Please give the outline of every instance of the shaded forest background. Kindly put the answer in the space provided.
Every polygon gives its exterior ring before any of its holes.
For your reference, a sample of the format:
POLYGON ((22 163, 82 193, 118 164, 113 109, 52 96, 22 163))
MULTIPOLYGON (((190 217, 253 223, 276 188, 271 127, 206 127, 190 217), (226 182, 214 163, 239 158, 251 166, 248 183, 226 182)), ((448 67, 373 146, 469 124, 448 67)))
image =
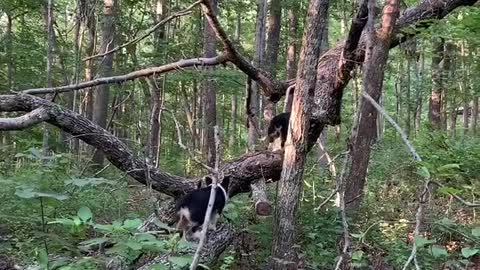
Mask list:
MULTIPOLYGON (((350 236, 348 263, 343 269, 401 269, 409 258, 414 242, 418 252, 415 259, 423 269, 480 269, 480 226, 476 210, 479 193, 480 157, 479 117, 480 79, 480 8, 477 4, 470 7, 458 8, 442 20, 422 21, 430 26, 424 29, 420 26, 403 29, 402 35, 415 35, 390 50, 378 102, 404 131, 423 160, 415 162, 398 133, 380 113, 362 117, 363 70, 360 64, 354 67, 342 99, 340 124, 326 128, 307 156, 301 186, 296 245, 299 266, 308 269, 334 269, 342 246, 341 238, 345 228, 335 196, 339 177, 346 180, 345 196, 350 236), (418 203, 427 205, 421 217, 422 235, 414 235, 418 203), (428 200, 423 202, 425 179, 429 179, 428 200), (346 155, 353 156, 349 164, 344 165, 346 155)), ((190 263, 193 244, 180 241, 179 236, 147 233, 138 228, 169 203, 169 195, 178 195, 174 188, 159 193, 154 180, 135 181, 130 173, 113 167, 102 153, 73 135, 47 124, 41 124, 24 130, 0 132, 0 269, 8 269, 14 264, 23 266, 32 265, 52 269, 125 269, 129 265, 138 268, 160 253, 163 257, 151 269, 178 269, 190 263)), ((198 3, 166 0, 144 1, 89 0, 61 1, 6 0, 0 4, 0 94, 6 96, 21 90, 57 87, 163 65, 183 59, 212 58, 222 54, 224 46, 203 15, 198 3)), ((245 154, 264 150, 266 130, 272 117, 290 108, 289 93, 275 104, 262 93, 262 84, 250 80, 237 66, 206 62, 187 68, 172 66, 171 72, 129 80, 61 93, 50 93, 41 96, 89 119, 121 140, 139 160, 172 176, 172 181, 187 178, 196 181, 209 172, 195 158, 212 167, 218 157, 222 164, 234 164, 225 171, 236 171, 234 160, 245 154), (220 129, 220 152, 215 152, 213 125, 220 129)), ((216 10, 220 25, 239 52, 255 65, 288 85, 295 78, 309 1, 279 0, 232 0, 219 2, 216 10)), ((272 249, 275 207, 279 193, 278 186, 266 177, 266 198, 251 197, 247 189, 239 184, 225 211, 225 221, 235 232, 221 257, 208 262, 212 269, 260 269, 268 264, 272 249), (273 208, 269 216, 262 216, 254 203, 260 200, 268 200, 273 208)), ((361 3, 335 0, 322 2, 329 5, 322 24, 320 55, 346 38, 361 3)), ((400 17, 406 9, 418 5, 416 1, 400 2, 400 17)), ((0 106, 0 118, 20 116, 0 106)), ((156 220, 157 231, 169 226, 156 220)), ((384 2, 378 2, 377 12, 380 17, 384 2)), ((192 189, 191 185, 182 183, 178 186, 192 189)))

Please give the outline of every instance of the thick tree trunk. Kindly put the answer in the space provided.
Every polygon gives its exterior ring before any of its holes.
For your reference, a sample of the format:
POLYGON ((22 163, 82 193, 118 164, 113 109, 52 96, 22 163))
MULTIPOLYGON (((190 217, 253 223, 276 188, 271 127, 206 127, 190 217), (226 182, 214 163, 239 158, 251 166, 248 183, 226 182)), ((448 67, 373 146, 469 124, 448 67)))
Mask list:
MULTIPOLYGON (((362 201, 364 185, 370 156, 371 144, 375 138, 376 128, 377 111, 366 99, 362 98, 356 126, 349 141, 349 149, 351 157, 351 162, 349 171, 346 181, 345 200, 346 208, 354 210, 358 209, 362 201)), ((377 103, 381 95, 385 67, 387 62, 388 52, 395 23, 398 16, 399 6, 398 0, 387 0, 382 19, 382 27, 377 33, 373 27, 374 21, 369 22, 370 26, 367 31, 367 48, 365 62, 363 68, 363 83, 362 90, 371 96, 377 103)))
MULTIPOLYGON (((275 79, 276 76, 276 68, 279 50, 280 39, 281 21, 282 8, 281 5, 282 4, 280 0, 269 0, 268 3, 268 15, 266 33, 265 55, 264 62, 263 66, 265 71, 269 72, 275 79)), ((276 104, 268 100, 265 100, 264 110, 265 130, 268 128, 269 123, 276 113, 276 104)))
MULTIPOLYGON (((259 125, 260 97, 259 98, 260 87, 258 83, 252 82, 247 84, 247 103, 248 139, 247 143, 249 151, 255 151, 258 140, 260 126, 259 125)), ((266 9, 267 0, 257 0, 257 10, 255 34, 255 53, 253 61, 253 64, 258 67, 262 66, 263 63, 265 43, 265 31, 266 9)))
MULTIPOLYGON (((52 87, 53 85, 52 74, 53 60, 54 62, 53 55, 54 40, 53 19, 53 4, 54 6, 53 0, 48 0, 45 8, 45 12, 44 16, 45 20, 45 26, 47 38, 47 54, 46 61, 47 59, 46 68, 46 87, 52 87)), ((44 126, 43 141, 43 147, 42 145, 43 152, 44 157, 50 154, 51 147, 49 143, 51 136, 51 131, 49 126, 45 124, 44 126)), ((54 96, 48 93, 45 98, 50 100, 54 96)))
POLYGON ((431 68, 432 72, 432 90, 430 98, 429 107, 429 120, 430 124, 433 129, 440 129, 442 125, 441 117, 442 113, 441 110, 442 100, 442 96, 441 96, 443 88, 442 73, 442 68, 440 64, 444 57, 444 39, 437 39, 434 43, 434 52, 433 52, 431 68))
POLYGON ((424 53, 421 53, 419 57, 421 58, 416 62, 415 68, 416 78, 416 101, 415 124, 415 131, 417 137, 420 133, 421 125, 422 114, 423 92, 423 83, 424 79, 423 75, 425 70, 425 58, 424 53), (420 64, 420 67, 417 66, 420 64))
MULTIPOLYGON (((216 158, 214 134, 214 127, 217 123, 216 98, 216 84, 214 80, 211 76, 207 76, 202 85, 203 87, 204 101, 203 99, 204 107, 204 113, 203 115, 205 124, 204 129, 204 149, 206 150, 207 158, 207 164, 212 167, 214 166, 216 158)), ((203 42, 203 51, 204 57, 216 57, 216 38, 215 33, 210 24, 209 25, 205 19, 204 37, 203 42)), ((217 8, 217 0, 212 0, 215 12, 217 8)), ((214 68, 208 68, 207 72, 211 72, 214 68)))
MULTIPOLYGON (((115 16, 116 0, 103 0, 103 5, 102 40, 102 45, 99 52, 103 53, 106 52, 114 48, 115 44, 115 16)), ((109 99, 109 89, 108 85, 102 85, 97 88, 95 92, 93 121, 101 127, 106 128, 109 99)), ((99 67, 99 76, 111 76, 113 64, 113 54, 107 54, 102 60, 102 62, 99 67)), ((104 155, 102 151, 95 151, 94 155, 92 159, 94 165, 99 166, 103 166, 104 159, 104 155)))
MULTIPOLYGON (((288 10, 288 40, 287 57, 286 72, 287 76, 287 80, 291 80, 295 78, 297 69, 297 60, 298 48, 297 44, 298 20, 298 7, 299 6, 295 5, 288 10)), ((287 92, 285 98, 284 112, 290 112, 291 110, 293 98, 293 88, 290 88, 287 92)))
POLYGON ((312 106, 311 96, 315 88, 316 77, 317 73, 315 68, 318 60, 321 47, 323 28, 328 17, 329 0, 312 0, 309 5, 299 62, 296 80, 296 89, 294 95, 289 129, 286 144, 278 197, 277 208, 275 215, 272 253, 273 261, 273 269, 296 269, 297 256, 294 247, 296 239, 296 218, 302 186, 302 179, 306 156, 308 149, 307 136, 310 126, 310 117, 312 106))

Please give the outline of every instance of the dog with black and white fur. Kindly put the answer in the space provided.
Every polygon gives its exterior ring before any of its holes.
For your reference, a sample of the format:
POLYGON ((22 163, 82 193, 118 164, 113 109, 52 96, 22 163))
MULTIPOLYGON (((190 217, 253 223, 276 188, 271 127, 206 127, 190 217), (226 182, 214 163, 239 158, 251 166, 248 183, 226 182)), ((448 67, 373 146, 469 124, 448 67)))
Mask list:
MULTIPOLYGON (((208 187, 200 188, 187 194, 177 203, 176 208, 178 217, 177 230, 181 230, 183 234, 183 238, 186 239, 186 234, 191 231, 193 239, 200 239, 201 232, 208 206, 213 180, 208 175, 204 179, 208 187)), ((228 200, 228 188, 230 180, 230 176, 225 176, 220 184, 217 185, 215 199, 208 229, 212 229, 215 230, 217 221, 221 214, 228 200)), ((198 186, 202 186, 200 182, 198 186)))

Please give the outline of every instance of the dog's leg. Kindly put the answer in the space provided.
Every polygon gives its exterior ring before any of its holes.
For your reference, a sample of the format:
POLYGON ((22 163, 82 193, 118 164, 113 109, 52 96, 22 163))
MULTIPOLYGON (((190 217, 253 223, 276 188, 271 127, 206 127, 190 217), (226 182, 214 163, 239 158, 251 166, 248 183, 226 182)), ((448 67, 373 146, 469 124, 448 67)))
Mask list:
POLYGON ((216 212, 212 217, 210 221, 209 227, 207 227, 211 230, 216 230, 216 224, 218 220, 219 216, 218 212, 217 214, 216 212))

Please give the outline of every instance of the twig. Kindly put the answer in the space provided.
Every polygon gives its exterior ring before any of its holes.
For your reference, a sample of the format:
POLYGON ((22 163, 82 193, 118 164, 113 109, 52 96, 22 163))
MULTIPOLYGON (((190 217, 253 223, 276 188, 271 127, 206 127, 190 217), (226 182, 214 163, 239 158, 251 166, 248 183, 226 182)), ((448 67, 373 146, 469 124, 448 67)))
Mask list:
POLYGON ((314 208, 314 211, 318 211, 327 203, 333 198, 338 191, 338 189, 333 189, 335 190, 332 190, 331 194, 321 203, 320 203, 318 207, 314 208))
MULTIPOLYGON (((450 192, 448 192, 450 195, 464 205, 468 207, 480 207, 480 203, 472 202, 467 202, 466 200, 455 194, 450 192)), ((430 183, 434 184, 441 187, 445 187, 446 186, 438 182, 434 181, 430 181, 430 183)))
POLYGON ((128 42, 118 46, 106 52, 90 56, 83 59, 82 60, 82 61, 86 61, 95 58, 102 57, 115 52, 123 48, 139 42, 140 41, 144 39, 154 32, 160 27, 164 25, 168 22, 175 18, 187 15, 192 13, 191 9, 198 5, 202 1, 196 1, 196 2, 189 6, 185 9, 178 12, 172 14, 161 21, 146 31, 143 35, 132 40, 128 42))
POLYGON ((181 132, 180 125, 175 116, 170 110, 163 108, 160 109, 171 114, 173 120, 175 124, 175 126, 177 133, 178 140, 177 144, 184 150, 186 151, 193 160, 204 168, 208 171, 213 174, 217 173, 215 169, 211 167, 199 160, 189 148, 183 144, 181 132))
POLYGON ((402 139, 405 143, 409 151, 413 156, 414 160, 418 161, 422 161, 412 144, 409 140, 407 135, 395 121, 368 93, 362 91, 362 96, 366 99, 375 107, 377 111, 381 113, 387 120, 396 130, 401 136, 402 139))
MULTIPOLYGON (((384 116, 387 120, 396 130, 400 135, 402 139, 405 143, 409 151, 413 155, 414 160, 418 161, 422 160, 415 149, 412 144, 408 139, 406 134, 393 119, 388 114, 371 96, 366 93, 362 91, 362 96, 370 102, 376 109, 380 113, 384 116)), ((429 200, 429 184, 432 183, 430 179, 426 179, 425 183, 417 210, 416 215, 416 220, 414 232, 414 239, 418 238, 420 234, 420 230, 422 223, 422 218, 424 214, 424 207, 425 203, 429 200)), ((409 257, 404 265, 403 270, 406 270, 413 260, 416 269, 419 270, 420 268, 416 259, 417 249, 416 242, 414 241, 411 253, 409 257)))
POLYGON ((214 175, 211 188, 207 211, 206 211, 201 233, 199 244, 195 253, 194 257, 190 266, 190 270, 196 270, 200 258, 200 254, 206 239, 207 232, 216 195, 216 190, 218 185, 219 173, 219 133, 218 126, 215 124, 214 129, 215 151, 216 151, 215 162, 214 175))
POLYGON ((346 215, 345 202, 345 177, 350 158, 350 152, 347 152, 343 163, 340 177, 338 178, 336 191, 338 189, 338 202, 340 209, 343 231, 343 238, 344 242, 341 257, 340 255, 336 264, 335 270, 339 270, 340 269, 345 258, 348 254, 348 250, 350 245, 350 239, 347 219, 346 215))

